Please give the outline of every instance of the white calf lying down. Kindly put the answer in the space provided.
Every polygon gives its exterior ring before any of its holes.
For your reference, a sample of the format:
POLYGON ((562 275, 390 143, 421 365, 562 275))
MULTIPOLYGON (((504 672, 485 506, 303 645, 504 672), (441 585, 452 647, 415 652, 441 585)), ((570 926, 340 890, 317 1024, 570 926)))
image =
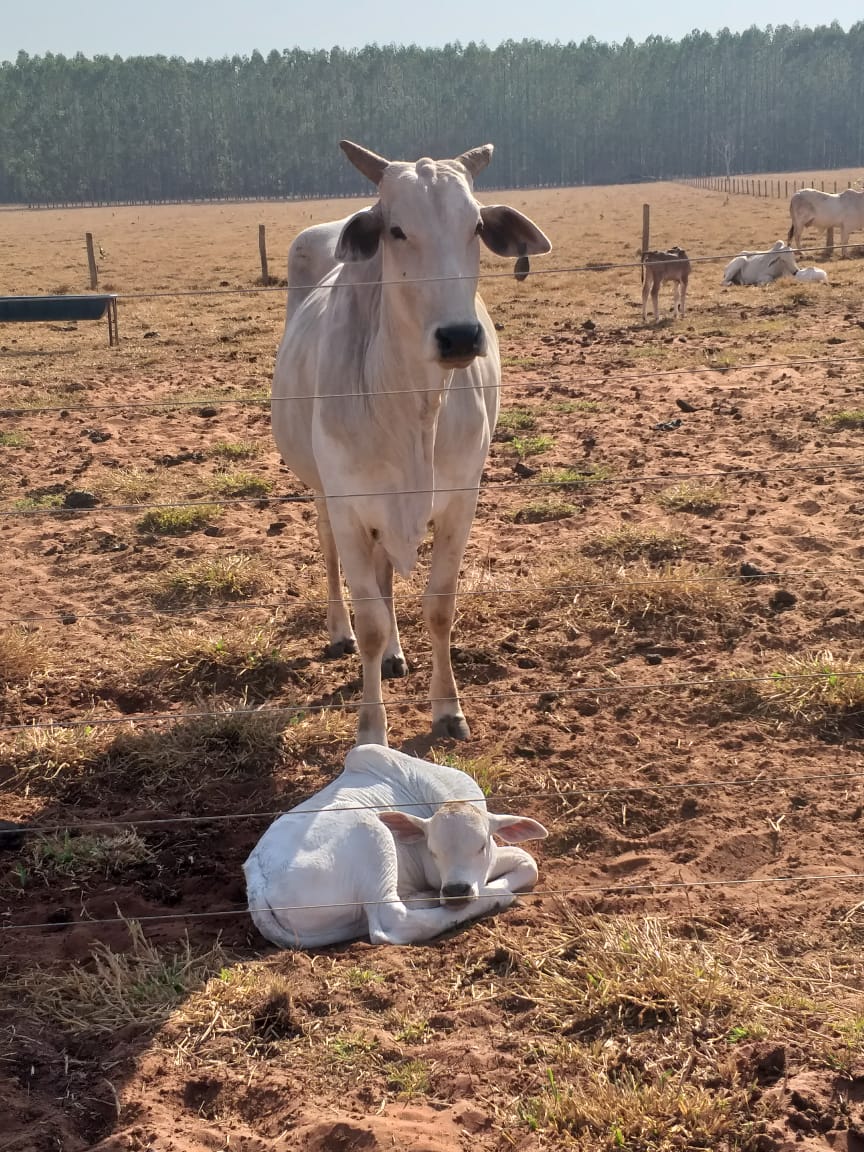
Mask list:
POLYGON ((326 787, 275 821, 266 831, 244 864, 250 914, 259 931, 270 941, 284 948, 314 948, 367 935, 373 943, 405 944, 424 941, 480 915, 509 907, 517 892, 533 887, 538 875, 534 859, 521 848, 497 846, 491 835, 513 842, 547 837, 546 829, 531 818, 488 814, 481 789, 467 774, 452 768, 417 759, 383 746, 367 744, 349 750, 343 773, 326 787))
POLYGON ((725 267, 722 285, 738 284, 743 285, 766 285, 784 276, 794 276, 798 270, 794 251, 781 240, 776 242, 769 250, 756 252, 742 251, 725 267))
POLYGON ((828 278, 827 273, 823 269, 816 267, 808 267, 806 268, 799 268, 795 275, 795 279, 800 281, 818 283, 828 283, 828 278))

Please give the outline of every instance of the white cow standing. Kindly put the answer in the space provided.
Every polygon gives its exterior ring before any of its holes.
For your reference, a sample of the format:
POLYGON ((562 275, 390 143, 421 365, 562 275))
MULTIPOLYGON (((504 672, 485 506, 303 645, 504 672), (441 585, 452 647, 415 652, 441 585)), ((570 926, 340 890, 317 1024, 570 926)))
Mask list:
POLYGON ((408 944, 428 940, 471 919, 510 906, 517 892, 532 888, 538 876, 535 860, 521 848, 496 845, 493 834, 511 843, 547 836, 545 827, 530 818, 489 814, 479 785, 465 773, 381 746, 359 745, 349 751, 342 774, 316 794, 276 820, 264 834, 244 864, 250 915, 263 937, 283 948, 318 948, 368 934, 372 943, 408 944))
POLYGON ((285 330, 277 357, 272 393, 272 430, 285 463, 316 493, 319 538, 327 567, 329 655, 359 651, 364 675, 357 743, 387 744, 381 677, 408 673, 392 603, 393 571, 408 575, 415 565, 419 545, 431 523, 435 535, 422 613, 431 639, 433 736, 470 738, 451 667, 450 646, 458 573, 476 507, 480 479, 497 416, 500 363, 496 333, 477 291, 481 239, 497 255, 509 257, 549 252, 551 243, 532 221, 508 206, 481 206, 473 195, 473 178, 490 162, 492 145, 475 148, 453 160, 392 162, 346 140, 340 145, 353 164, 379 187, 378 202, 342 221, 310 228, 295 240, 289 258, 289 288, 285 330), (354 602, 356 637, 342 593, 340 561, 354 602))
POLYGON ((765 285, 785 276, 795 276, 798 270, 794 251, 781 240, 775 243, 770 250, 758 252, 742 251, 724 268, 723 285, 737 284, 742 285, 765 285))
POLYGON ((841 240, 841 258, 846 258, 850 232, 864 229, 864 190, 846 189, 839 193, 828 193, 812 188, 797 190, 790 199, 791 225, 787 239, 791 243, 794 237, 795 247, 800 249, 802 236, 805 228, 828 229, 839 227, 841 240))

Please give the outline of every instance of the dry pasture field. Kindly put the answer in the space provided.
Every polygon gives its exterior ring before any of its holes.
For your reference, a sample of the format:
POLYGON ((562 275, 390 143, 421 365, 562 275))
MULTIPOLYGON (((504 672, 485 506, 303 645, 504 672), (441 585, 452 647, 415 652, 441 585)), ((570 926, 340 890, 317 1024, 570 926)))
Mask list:
MULTIPOLYGON (((826 261, 830 286, 782 282, 767 288, 720 288, 723 263, 695 259, 769 245, 789 229, 786 203, 661 185, 482 194, 527 211, 552 238, 555 251, 533 268, 582 270, 482 282, 504 355, 502 412, 464 565, 454 658, 473 738, 468 745, 429 747, 428 648, 417 601, 427 557, 397 592, 410 677, 387 685, 392 743, 474 773, 497 811, 523 811, 546 823, 538 888, 510 911, 429 946, 388 950, 359 942, 310 954, 269 950, 243 914, 242 861, 271 819, 334 777, 353 738, 358 661, 324 659, 324 581, 310 505, 277 498, 302 492, 272 447, 266 398, 282 321, 284 293, 227 294, 256 284, 258 223, 266 223, 272 272, 282 274, 289 241, 302 225, 346 214, 361 202, 233 204, 0 212, 4 294, 86 290, 85 230, 101 245, 100 286, 124 294, 217 291, 121 300, 118 348, 98 324, 0 326, 0 815, 14 827, 0 838, 0 1142, 1 1152, 129 1152, 579 1149, 584 1150, 864 1150, 864 904, 863 899, 864 637, 864 259, 826 261), (681 244, 694 261, 686 318, 653 325, 642 325, 639 276, 636 259, 644 200, 651 201, 653 248, 681 244)), ((490 256, 485 273, 509 271, 490 256)))

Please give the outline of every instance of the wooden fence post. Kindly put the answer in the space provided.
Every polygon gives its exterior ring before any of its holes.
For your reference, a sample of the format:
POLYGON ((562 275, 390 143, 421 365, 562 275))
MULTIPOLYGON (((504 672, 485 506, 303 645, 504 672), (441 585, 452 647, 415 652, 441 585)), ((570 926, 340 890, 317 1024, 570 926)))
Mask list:
POLYGON ((85 237, 90 279, 90 286, 91 290, 95 290, 98 286, 98 271, 94 253, 93 237, 91 232, 86 232, 85 237))
POLYGON ((650 205, 646 203, 642 208, 642 246, 641 250, 643 254, 648 251, 650 247, 650 205))
POLYGON ((270 284, 266 246, 265 224, 259 224, 258 229, 258 234, 259 250, 261 266, 261 278, 262 284, 266 286, 270 284))

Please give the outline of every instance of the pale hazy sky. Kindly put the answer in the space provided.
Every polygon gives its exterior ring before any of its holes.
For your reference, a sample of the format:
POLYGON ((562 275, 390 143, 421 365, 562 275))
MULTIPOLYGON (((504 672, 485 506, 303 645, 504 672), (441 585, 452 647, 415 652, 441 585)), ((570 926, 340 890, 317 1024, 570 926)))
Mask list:
POLYGON ((451 42, 485 41, 492 48, 504 40, 580 41, 590 36, 609 42, 658 35, 679 39, 694 29, 714 32, 725 26, 736 32, 748 27, 800 23, 806 27, 836 21, 845 29, 864 18, 862 0, 828 0, 824 6, 805 0, 725 0, 717 2, 674 0, 619 0, 615 4, 568 0, 493 0, 480 3, 464 0, 375 0, 369 5, 360 0, 142 0, 46 0, 18 2, 3 2, 0 23, 0 60, 14 60, 19 50, 37 54, 176 55, 192 59, 292 48, 359 47, 369 43, 438 46, 451 42))

